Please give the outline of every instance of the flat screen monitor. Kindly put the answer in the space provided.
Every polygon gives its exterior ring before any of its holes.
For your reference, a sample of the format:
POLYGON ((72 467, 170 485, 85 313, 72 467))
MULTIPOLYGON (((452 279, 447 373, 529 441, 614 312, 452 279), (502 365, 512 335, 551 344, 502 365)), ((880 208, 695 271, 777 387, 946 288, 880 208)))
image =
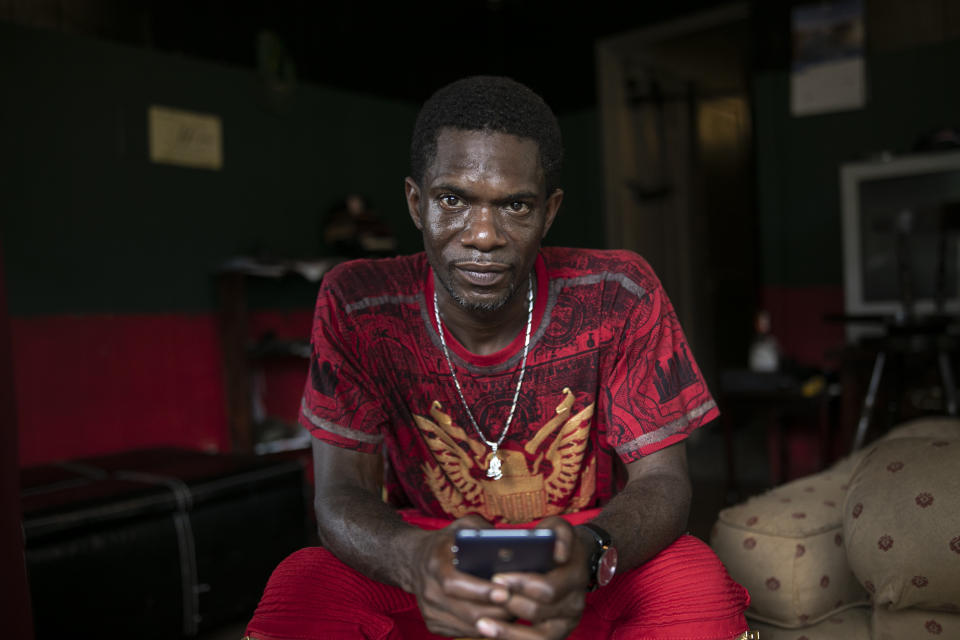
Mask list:
POLYGON ((854 341, 863 337, 883 333, 885 324, 868 318, 897 319, 912 311, 916 318, 938 314, 957 314, 960 310, 960 190, 960 151, 915 154, 841 165, 840 176, 843 233, 845 314, 850 318, 862 318, 847 324, 847 338, 854 341), (938 308, 938 300, 943 298, 942 308, 938 308))

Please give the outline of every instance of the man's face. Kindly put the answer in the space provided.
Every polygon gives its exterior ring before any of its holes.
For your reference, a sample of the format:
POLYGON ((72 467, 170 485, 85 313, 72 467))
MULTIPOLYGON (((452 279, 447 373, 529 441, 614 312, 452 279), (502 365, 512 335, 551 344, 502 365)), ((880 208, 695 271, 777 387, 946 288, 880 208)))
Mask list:
POLYGON ((562 190, 547 196, 537 145, 533 140, 507 134, 447 129, 438 135, 435 158, 425 172, 421 186, 407 177, 406 194, 411 217, 423 234, 425 253, 444 291, 465 310, 480 312, 496 311, 504 306, 517 290, 521 290, 534 264, 542 239, 551 225, 562 198, 562 190))

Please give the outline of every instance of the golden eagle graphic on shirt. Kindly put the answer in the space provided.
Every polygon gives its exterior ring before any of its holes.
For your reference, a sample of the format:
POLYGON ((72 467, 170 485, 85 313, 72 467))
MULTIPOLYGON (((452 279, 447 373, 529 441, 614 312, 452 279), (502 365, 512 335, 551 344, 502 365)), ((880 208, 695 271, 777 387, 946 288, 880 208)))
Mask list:
POLYGON ((429 412, 431 419, 415 414, 414 419, 433 455, 433 459, 421 465, 427 484, 445 512, 454 518, 476 512, 488 520, 501 520, 511 523, 524 522, 560 513, 577 511, 588 505, 593 498, 596 485, 596 455, 584 462, 594 404, 571 416, 574 394, 566 387, 555 416, 538 430, 521 451, 500 449, 503 477, 498 480, 488 479, 485 474, 492 452, 482 441, 470 436, 447 415, 438 401, 434 401, 429 412))

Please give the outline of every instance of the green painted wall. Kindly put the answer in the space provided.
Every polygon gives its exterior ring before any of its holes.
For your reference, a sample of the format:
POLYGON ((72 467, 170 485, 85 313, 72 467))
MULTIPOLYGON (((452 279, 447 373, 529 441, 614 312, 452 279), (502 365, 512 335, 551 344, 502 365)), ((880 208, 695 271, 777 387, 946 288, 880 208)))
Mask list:
MULTIPOLYGON (((409 136, 418 106, 302 84, 281 108, 271 108, 256 72, 78 37, 0 23, 0 188, 9 306, 12 314, 80 312, 200 311, 213 308, 212 270, 228 257, 253 252, 285 257, 307 257, 321 254, 320 221, 328 208, 350 191, 365 193, 382 216, 396 229, 403 253, 419 250, 420 240, 406 213, 402 185, 407 171, 409 136), (154 104, 216 114, 223 119, 224 169, 211 171, 150 164, 147 147, 147 108, 154 104)), ((568 195, 561 218, 548 239, 553 243, 595 246, 602 242, 598 134, 594 111, 561 118, 570 149, 566 175, 568 195)), ((272 302, 312 305, 315 285, 301 283, 272 302)))
POLYGON ((561 182, 564 189, 564 200, 557 218, 544 243, 556 246, 570 246, 600 248, 604 246, 602 161, 601 150, 601 135, 599 117, 595 108, 558 116, 564 141, 565 156, 561 182))
MULTIPOLYGON (((0 166, 8 288, 12 314, 78 311, 206 310, 213 303, 209 274, 225 257, 256 250, 284 256, 315 256, 319 247, 319 219, 327 207, 352 189, 367 193, 387 215, 400 210, 408 131, 416 112, 413 105, 387 102, 301 84, 280 114, 265 107, 263 90, 255 73, 51 32, 31 30, 0 24, 0 136, 4 149, 0 166), (146 112, 151 103, 217 114, 223 119, 224 167, 219 172, 150 164, 147 155, 146 112)), ((403 245, 411 247, 417 238, 406 232, 400 235, 403 245)))
POLYGON ((859 160, 886 149, 896 153, 909 151, 917 137, 937 127, 960 126, 960 84, 956 80, 956 69, 960 67, 960 40, 904 51, 873 55, 867 58, 868 103, 863 110, 798 118, 789 114, 789 72, 763 73, 754 78, 758 196, 763 284, 793 286, 842 284, 842 237, 838 176, 841 163, 859 160))

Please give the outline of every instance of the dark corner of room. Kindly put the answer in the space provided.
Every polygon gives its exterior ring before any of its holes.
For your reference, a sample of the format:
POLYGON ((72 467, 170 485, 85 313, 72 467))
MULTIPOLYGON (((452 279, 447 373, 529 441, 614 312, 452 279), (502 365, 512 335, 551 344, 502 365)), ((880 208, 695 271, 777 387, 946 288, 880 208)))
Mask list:
MULTIPOLYGON (((751 596, 750 629, 765 639, 960 636, 960 514, 957 366, 960 349, 960 94, 960 9, 953 0, 692 1, 662 4, 599 2, 574 11, 520 0, 405 3, 65 0, 0 2, 0 401, 3 464, 2 573, 11 587, 1 608, 8 636, 26 640, 70 637, 241 639, 276 565, 300 548, 319 545, 311 429, 332 427, 311 413, 304 387, 328 398, 345 370, 314 357, 318 293, 330 271, 356 259, 392 259, 424 250, 405 197, 412 129, 422 103, 440 86, 472 73, 510 76, 534 89, 553 109, 563 135, 563 205, 543 245, 636 252, 657 272, 688 345, 651 364, 652 406, 665 405, 701 374, 720 414, 703 428, 684 432, 692 495, 687 531, 707 543, 751 596)), ((465 357, 444 341, 436 361, 465 401, 453 367, 465 357)), ((586 311, 555 294, 542 303, 574 324, 586 311)), ((469 455, 471 447, 454 443, 445 455, 469 455)), ((387 464, 384 496, 398 478, 387 464)), ((531 279, 527 341, 534 307, 531 279)), ((429 426, 445 417, 434 405, 429 426)))

